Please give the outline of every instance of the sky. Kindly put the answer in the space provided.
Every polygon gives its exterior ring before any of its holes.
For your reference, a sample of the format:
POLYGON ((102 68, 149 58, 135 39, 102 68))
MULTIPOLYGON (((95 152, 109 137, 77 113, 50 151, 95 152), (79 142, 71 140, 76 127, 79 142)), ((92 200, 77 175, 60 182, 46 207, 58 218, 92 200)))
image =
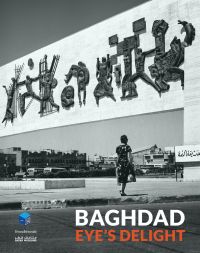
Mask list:
MULTIPOLYGON (((142 0, 66 0, 19 0, 15 1, 11 0, 0 0, 0 32, 1 36, 0 59, 0 66, 65 37, 129 9, 146 2, 142 0)), ((183 141, 183 110, 176 110, 178 111, 142 115, 89 123, 36 131, 10 136, 0 138, 0 146, 1 148, 18 146, 29 150, 40 150, 48 148, 53 149, 67 151, 74 149, 86 153, 91 156, 96 153, 103 155, 109 155, 115 153, 116 146, 120 144, 120 135, 127 134, 129 139, 129 143, 133 149, 136 148, 149 147, 155 144, 162 148, 169 146, 181 145, 183 141)))
POLYGON ((143 3, 147 2, 147 0, 15 0, 17 1, 9 0, 0 0, 0 35, 1 39, 0 46, 0 66, 29 53, 65 37, 97 23, 136 6, 143 3))

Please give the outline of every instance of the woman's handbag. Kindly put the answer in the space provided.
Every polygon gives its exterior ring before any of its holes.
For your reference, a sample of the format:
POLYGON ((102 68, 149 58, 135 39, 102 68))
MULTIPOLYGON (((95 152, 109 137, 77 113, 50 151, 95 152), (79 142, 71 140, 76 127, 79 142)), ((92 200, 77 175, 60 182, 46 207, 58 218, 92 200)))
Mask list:
POLYGON ((134 166, 135 165, 131 164, 129 166, 129 173, 128 178, 128 182, 136 182, 136 178, 135 173, 134 166))

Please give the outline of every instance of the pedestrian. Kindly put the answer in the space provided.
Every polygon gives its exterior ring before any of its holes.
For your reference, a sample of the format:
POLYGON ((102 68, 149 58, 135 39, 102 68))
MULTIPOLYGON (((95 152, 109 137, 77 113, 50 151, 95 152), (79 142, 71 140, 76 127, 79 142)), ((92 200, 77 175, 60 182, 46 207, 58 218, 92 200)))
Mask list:
POLYGON ((116 148, 116 152, 118 156, 117 162, 117 166, 116 173, 118 184, 122 184, 122 187, 120 191, 121 196, 126 196, 125 192, 126 184, 128 181, 128 177, 130 173, 131 167, 132 169, 132 164, 133 158, 131 153, 132 151, 131 147, 128 144, 128 139, 126 135, 122 135, 120 139, 121 141, 121 145, 120 145, 116 148))

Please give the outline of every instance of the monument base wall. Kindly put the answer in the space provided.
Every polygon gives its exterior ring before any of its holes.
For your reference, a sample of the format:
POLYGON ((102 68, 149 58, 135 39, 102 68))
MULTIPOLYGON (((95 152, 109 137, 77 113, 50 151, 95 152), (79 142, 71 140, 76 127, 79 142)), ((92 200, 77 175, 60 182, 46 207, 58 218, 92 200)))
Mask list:
POLYGON ((85 187, 85 179, 69 179, 65 180, 37 180, 31 181, 33 180, 23 181, 0 181, 0 189, 9 190, 36 190, 55 189, 74 188, 80 188, 85 187))
POLYGON ((200 165, 198 166, 191 166, 193 167, 186 165, 184 167, 184 181, 200 181, 200 165))

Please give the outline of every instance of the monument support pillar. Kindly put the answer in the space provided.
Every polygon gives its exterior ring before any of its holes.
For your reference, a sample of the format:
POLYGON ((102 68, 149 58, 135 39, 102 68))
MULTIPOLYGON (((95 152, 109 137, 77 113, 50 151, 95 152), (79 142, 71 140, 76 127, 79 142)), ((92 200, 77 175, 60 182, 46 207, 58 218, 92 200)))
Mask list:
MULTIPOLYGON (((184 100, 184 145, 200 145, 200 50, 199 41, 200 37, 198 33, 200 29, 200 23, 195 21, 196 36, 192 46, 186 48, 185 53, 185 58, 184 67, 185 77, 184 100)), ((200 181, 200 161, 192 164, 186 163, 184 165, 184 181, 200 181)), ((196 3, 195 9, 200 11, 200 2, 196 3)), ((195 8, 192 5, 191 8, 195 8)))

